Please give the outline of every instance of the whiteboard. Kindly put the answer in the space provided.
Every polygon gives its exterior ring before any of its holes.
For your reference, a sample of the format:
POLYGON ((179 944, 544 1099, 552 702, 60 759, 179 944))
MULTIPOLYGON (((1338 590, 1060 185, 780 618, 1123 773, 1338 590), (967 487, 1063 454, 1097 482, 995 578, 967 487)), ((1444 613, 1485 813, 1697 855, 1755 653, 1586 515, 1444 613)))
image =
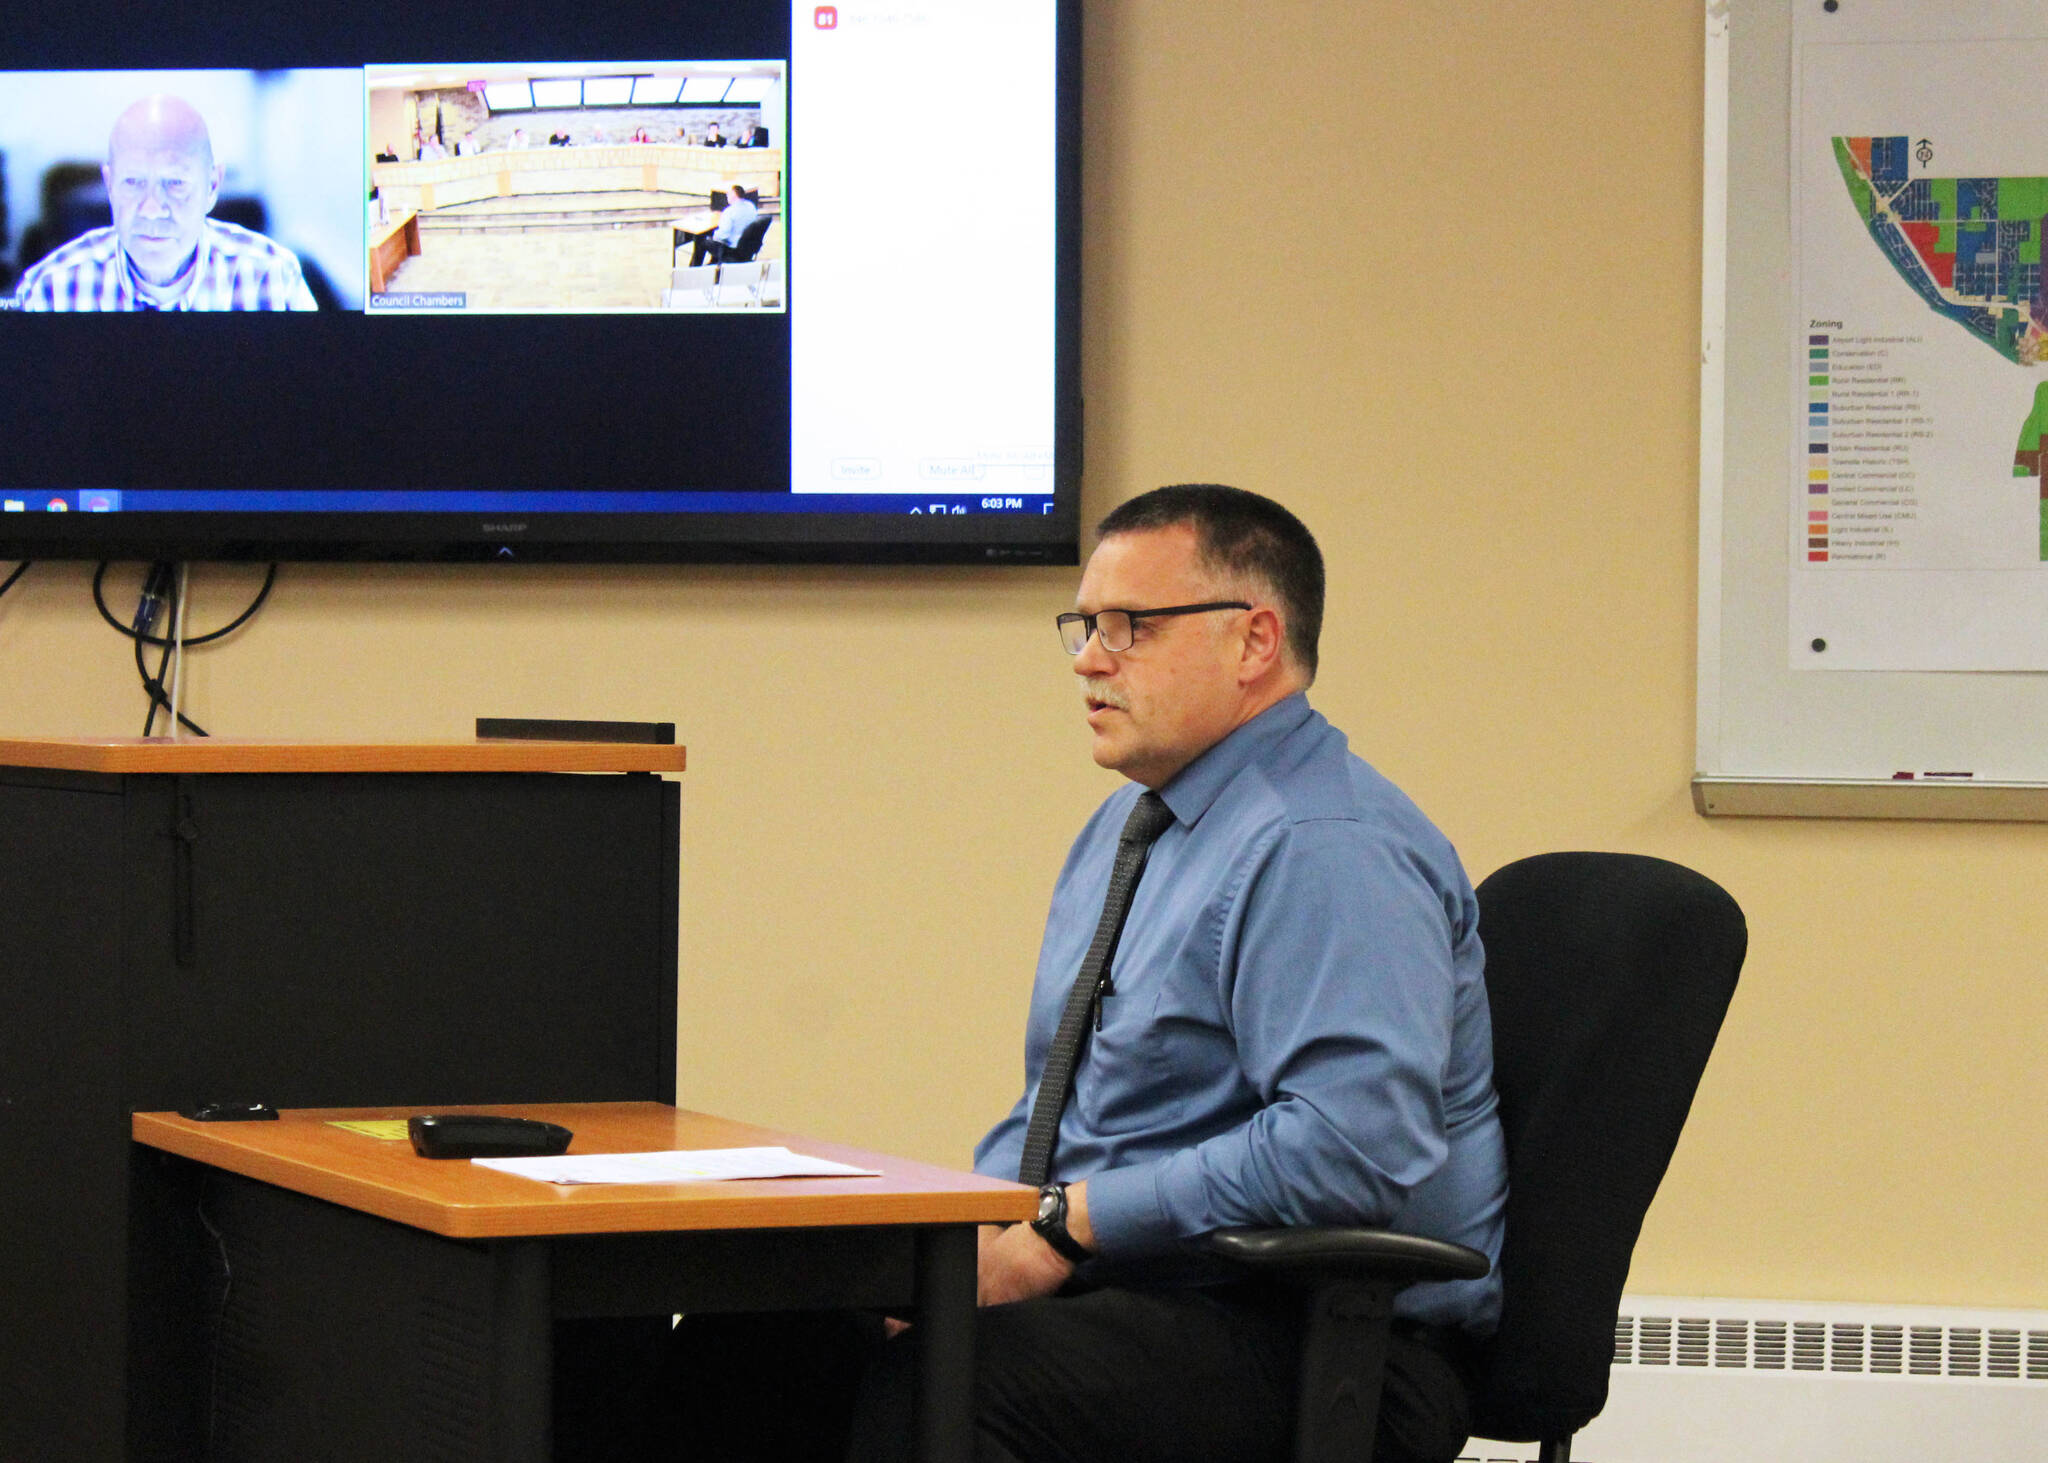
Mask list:
MULTIPOLYGON (((1700 552, 1695 803, 1702 813, 1798 816, 2048 819, 2048 673, 2033 671, 1830 670, 1801 665, 1791 655, 1792 477, 1797 427, 1798 358, 1788 349, 1797 326, 1793 212, 1794 5, 1821 11, 1825 0, 1708 0, 1703 223, 1700 552)), ((1937 9, 1916 0, 1839 0, 1833 15, 1911 23, 1937 9)), ((2019 24, 2041 30, 2038 0, 2011 6, 2019 24)))

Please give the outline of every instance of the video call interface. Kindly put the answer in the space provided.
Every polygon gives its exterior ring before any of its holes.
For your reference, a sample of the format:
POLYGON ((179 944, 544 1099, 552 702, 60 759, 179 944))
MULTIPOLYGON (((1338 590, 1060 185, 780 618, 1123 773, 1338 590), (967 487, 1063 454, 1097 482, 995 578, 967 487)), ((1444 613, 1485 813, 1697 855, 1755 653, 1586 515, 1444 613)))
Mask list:
POLYGON ((783 60, 467 63, 349 69, 40 72, 0 75, 0 148, 41 181, 38 214, 14 243, 13 289, 0 308, 61 312, 396 310, 539 312, 778 310, 784 306, 787 231, 783 60))
MULTIPOLYGON (((993 412, 934 370, 919 418, 959 417, 972 438, 903 454, 916 431, 868 387, 911 307, 944 298, 946 265, 928 294, 896 254, 943 197, 909 198, 958 175, 948 127, 925 113, 974 87, 980 5, 943 0, 926 9, 773 3, 473 6, 369 0, 334 15, 250 0, 204 13, 87 0, 61 20, 36 21, 0 44, 0 364, 39 363, 0 426, 22 448, 0 488, 84 482, 73 508, 206 508, 215 490, 278 494, 234 507, 393 506, 286 501, 289 493, 556 490, 614 496, 560 507, 634 511, 638 494, 791 495, 867 499, 938 494, 1031 512, 1050 499, 1052 280, 1051 19, 1042 5, 1043 66, 1025 66, 1011 89, 1039 93, 1028 207, 1043 228, 1018 261, 1044 275, 1001 324, 1044 353, 982 379, 1011 403, 993 412), (802 319, 798 241, 815 246, 816 310, 802 319), (813 238, 791 179, 798 158, 818 225, 813 238), (141 324, 52 320, 83 314, 156 317, 141 324), (211 435, 204 451, 163 450, 198 430, 211 435), (92 407, 111 385, 127 402, 118 414, 92 407), (91 422, 89 441, 60 431, 91 422)), ((917 401, 920 368, 905 354, 892 397, 917 401)))

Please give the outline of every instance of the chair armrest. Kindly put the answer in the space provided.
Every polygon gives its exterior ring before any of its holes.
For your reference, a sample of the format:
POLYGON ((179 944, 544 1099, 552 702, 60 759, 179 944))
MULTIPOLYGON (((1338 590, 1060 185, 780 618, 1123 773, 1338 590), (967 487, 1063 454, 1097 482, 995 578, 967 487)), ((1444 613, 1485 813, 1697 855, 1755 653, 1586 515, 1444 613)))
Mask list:
POLYGON ((1367 1227, 1232 1228, 1206 1236, 1207 1251, 1228 1258, 1254 1273, 1275 1277, 1302 1294, 1304 1314, 1293 1457, 1296 1463, 1342 1463, 1371 1458, 1396 1296, 1417 1282, 1480 1278, 1489 1272, 1489 1260, 1476 1250, 1438 1240, 1367 1227))
POLYGON ((1339 1275, 1410 1283, 1481 1278, 1491 1267, 1485 1255, 1471 1248, 1438 1240, 1373 1228, 1324 1226, 1221 1230, 1206 1236, 1208 1250, 1257 1271, 1296 1278, 1339 1275))

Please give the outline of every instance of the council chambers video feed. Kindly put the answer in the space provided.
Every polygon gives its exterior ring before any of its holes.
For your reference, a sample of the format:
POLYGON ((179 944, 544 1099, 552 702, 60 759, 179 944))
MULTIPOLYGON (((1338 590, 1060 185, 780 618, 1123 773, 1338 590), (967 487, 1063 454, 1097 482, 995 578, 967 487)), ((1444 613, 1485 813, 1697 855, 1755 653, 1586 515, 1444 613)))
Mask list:
POLYGON ((784 63, 724 61, 608 64, 458 64, 366 68, 370 197, 365 259, 371 314, 446 312, 780 312, 786 298, 784 63))
POLYGON ((7 163, 6 217, 25 221, 0 254, 0 305, 27 311, 199 311, 361 309, 364 294, 360 214, 360 74, 352 69, 284 71, 181 71, 19 72, 0 76, 0 155, 7 163))

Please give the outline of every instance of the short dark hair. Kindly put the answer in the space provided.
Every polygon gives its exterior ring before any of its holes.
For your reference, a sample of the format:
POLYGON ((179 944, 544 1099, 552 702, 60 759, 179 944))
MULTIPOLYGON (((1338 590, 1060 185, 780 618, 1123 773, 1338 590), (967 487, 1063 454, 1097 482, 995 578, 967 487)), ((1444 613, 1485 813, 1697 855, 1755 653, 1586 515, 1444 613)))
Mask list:
POLYGON ((1315 677, 1325 594, 1325 571, 1319 547, 1306 525, 1280 504, 1256 493, 1220 484, 1178 484, 1153 489, 1122 504, 1103 519, 1097 529, 1100 537, 1187 525, 1195 530, 1200 557, 1206 567, 1229 577, 1254 579, 1269 589, 1283 608, 1289 651, 1310 681, 1315 677))

